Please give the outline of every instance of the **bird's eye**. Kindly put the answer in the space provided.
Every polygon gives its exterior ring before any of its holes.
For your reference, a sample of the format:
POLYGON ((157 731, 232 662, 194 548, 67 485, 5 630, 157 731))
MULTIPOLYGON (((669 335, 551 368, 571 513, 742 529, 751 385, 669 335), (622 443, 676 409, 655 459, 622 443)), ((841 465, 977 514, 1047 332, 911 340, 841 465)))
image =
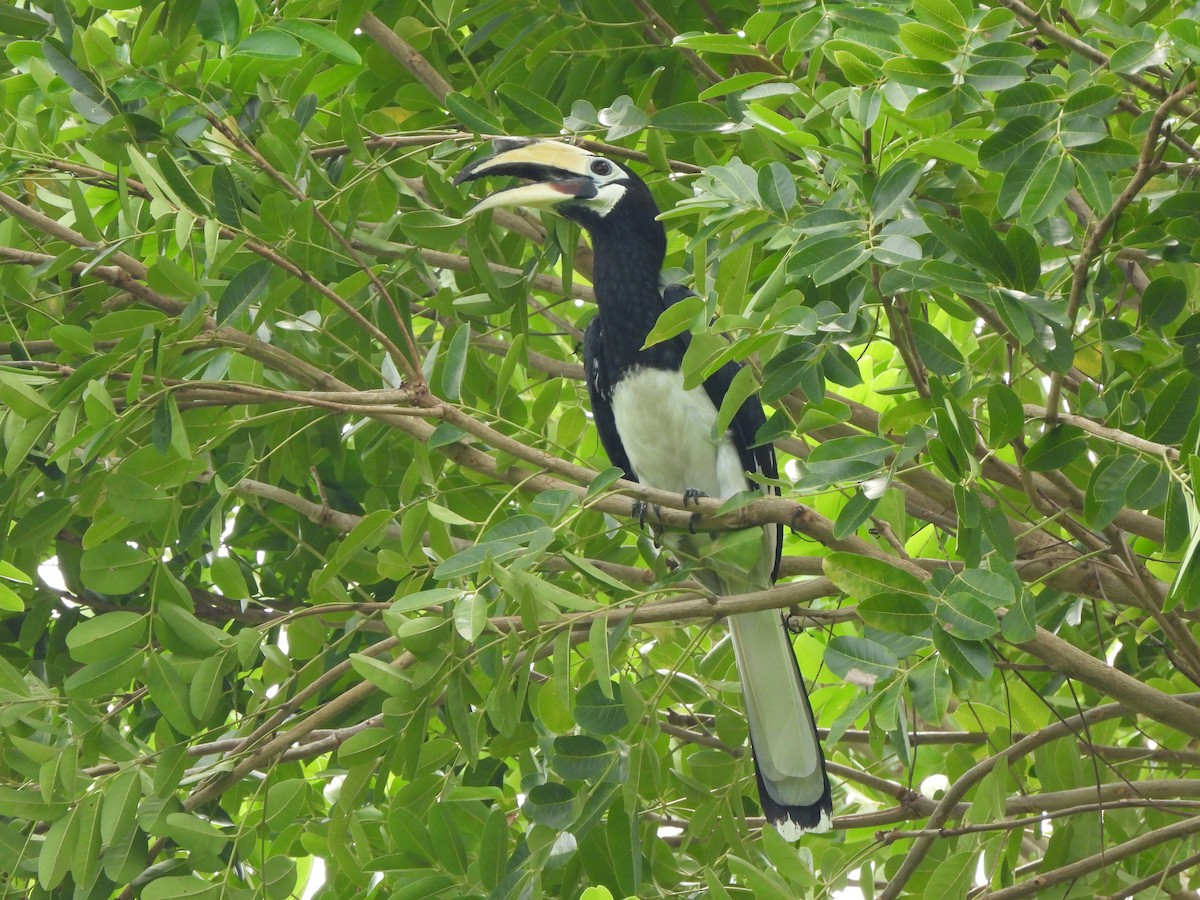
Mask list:
POLYGON ((601 159, 594 159, 590 165, 591 171, 595 174, 601 176, 607 176, 613 171, 613 167, 607 160, 601 159))

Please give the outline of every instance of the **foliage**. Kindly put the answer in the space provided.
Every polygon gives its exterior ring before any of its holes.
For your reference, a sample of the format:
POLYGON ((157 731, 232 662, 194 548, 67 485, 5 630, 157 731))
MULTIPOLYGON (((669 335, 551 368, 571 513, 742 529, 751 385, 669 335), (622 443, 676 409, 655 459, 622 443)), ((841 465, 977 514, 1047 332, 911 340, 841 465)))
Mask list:
POLYGON ((882 4, 652 0, 513 4, 332 0, 22 0, 0 9, 0 246, 3 553, 0 572, 0 869, 7 897, 298 897, 310 881, 330 897, 793 897, 855 886, 879 896, 1164 896, 1196 884, 1200 559, 1195 490, 1200 367, 1197 12, 1181 3, 918 0, 882 4), (633 499, 652 500, 650 519, 685 528, 693 512, 678 499, 619 482, 599 450, 579 384, 579 328, 592 314, 588 250, 562 221, 508 213, 463 220, 471 200, 449 182, 488 133, 559 135, 562 128, 643 172, 666 213, 674 275, 700 294, 664 316, 659 333, 693 332, 687 372, 695 382, 728 358, 749 360, 787 476, 783 498, 701 503, 705 527, 786 522, 785 579, 771 594, 710 601, 659 556, 631 514, 633 499), (796 606, 797 650, 828 740, 838 830, 793 847, 760 826, 730 648, 712 618, 741 608, 796 606))

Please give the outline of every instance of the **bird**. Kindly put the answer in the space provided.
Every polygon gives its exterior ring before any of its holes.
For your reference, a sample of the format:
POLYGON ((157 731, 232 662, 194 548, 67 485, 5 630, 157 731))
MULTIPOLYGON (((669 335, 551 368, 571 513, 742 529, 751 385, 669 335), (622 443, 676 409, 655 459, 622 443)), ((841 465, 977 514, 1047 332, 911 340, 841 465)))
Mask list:
MULTIPOLYGON (((686 332, 646 347, 647 337, 666 308, 692 294, 685 286, 661 283, 668 240, 655 199, 645 182, 622 162, 563 141, 511 137, 494 140, 489 154, 462 166, 453 183, 514 175, 521 183, 489 194, 469 209, 468 216, 504 206, 548 210, 578 224, 589 235, 593 252, 592 282, 598 310, 586 329, 583 342, 585 379, 595 426, 608 459, 632 481, 682 495, 685 505, 703 496, 724 499, 757 486, 748 476, 756 473, 768 486, 779 474, 773 445, 755 440, 766 416, 756 395, 743 401, 724 434, 714 435, 719 408, 741 364, 729 361, 697 387, 685 388, 682 363, 691 336, 686 332)), ((788 841, 831 828, 831 790, 812 708, 785 622, 777 609, 735 614, 728 619, 744 701, 761 808, 767 821, 788 841)), ((730 595, 768 589, 778 576, 783 526, 763 525, 757 561, 743 567, 716 564, 710 555, 715 535, 682 530, 663 533, 662 541, 677 558, 697 561, 696 578, 716 595, 730 595)), ((777 486, 759 489, 778 494, 777 486)))

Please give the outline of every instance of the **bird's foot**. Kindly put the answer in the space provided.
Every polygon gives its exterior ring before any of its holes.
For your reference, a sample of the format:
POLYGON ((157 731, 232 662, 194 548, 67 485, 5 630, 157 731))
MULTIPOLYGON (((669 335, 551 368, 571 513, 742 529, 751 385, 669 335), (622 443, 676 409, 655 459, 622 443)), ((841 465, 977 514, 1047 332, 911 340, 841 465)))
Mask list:
MULTIPOLYGON (((698 506, 700 498, 705 498, 710 496, 705 492, 695 488, 687 488, 683 493, 683 504, 685 508, 690 504, 698 506)), ((690 534, 696 534, 696 525, 702 515, 697 511, 691 516, 688 528, 690 534)))
POLYGON ((656 504, 650 504, 641 500, 634 500, 632 504, 632 514, 638 519, 639 529, 644 530, 645 528, 647 513, 652 509, 656 518, 661 519, 661 508, 656 504))

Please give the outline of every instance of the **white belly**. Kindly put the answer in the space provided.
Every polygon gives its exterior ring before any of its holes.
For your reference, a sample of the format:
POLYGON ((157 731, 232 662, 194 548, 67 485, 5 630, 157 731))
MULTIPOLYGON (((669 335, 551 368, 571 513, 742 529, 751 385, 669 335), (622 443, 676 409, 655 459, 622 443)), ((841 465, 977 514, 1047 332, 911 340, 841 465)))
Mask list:
POLYGON ((718 411, 702 387, 684 391, 682 373, 646 368, 629 373, 614 387, 612 403, 616 427, 633 469, 640 482, 649 486, 681 494, 687 489, 697 489, 714 498, 726 498, 749 487, 743 466, 728 432, 715 439, 712 433, 718 411))

